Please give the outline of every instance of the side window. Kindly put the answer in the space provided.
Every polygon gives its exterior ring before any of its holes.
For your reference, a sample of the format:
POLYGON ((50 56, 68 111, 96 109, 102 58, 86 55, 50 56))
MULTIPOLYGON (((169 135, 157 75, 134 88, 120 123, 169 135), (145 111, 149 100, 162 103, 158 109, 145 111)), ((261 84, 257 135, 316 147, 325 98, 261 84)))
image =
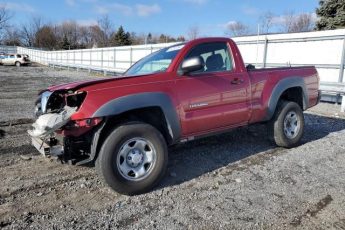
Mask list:
POLYGON ((185 56, 184 60, 185 60, 192 57, 200 56, 203 60, 205 64, 204 70, 200 70, 194 73, 218 72, 221 71, 229 71, 233 70, 233 64, 232 60, 233 60, 230 54, 227 44, 224 42, 215 42, 213 43, 209 43, 201 44, 196 46, 185 56))
POLYGON ((17 54, 17 58, 21 58, 21 55, 17 54))
POLYGON ((15 58, 15 56, 14 55, 10 55, 10 58, 15 58))

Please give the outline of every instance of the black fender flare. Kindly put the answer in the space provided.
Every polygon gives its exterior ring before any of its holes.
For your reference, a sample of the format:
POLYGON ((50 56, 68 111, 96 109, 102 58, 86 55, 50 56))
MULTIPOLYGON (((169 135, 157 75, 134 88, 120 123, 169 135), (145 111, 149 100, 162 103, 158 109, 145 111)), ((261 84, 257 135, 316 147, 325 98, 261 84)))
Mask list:
POLYGON ((131 110, 144 108, 151 107, 158 107, 162 109, 166 122, 169 134, 174 142, 179 141, 181 134, 181 129, 179 117, 177 113, 176 109, 170 98, 167 94, 160 92, 149 92, 145 93, 133 94, 114 99, 102 105, 91 117, 105 117, 117 115, 131 110))
POLYGON ((265 120, 270 120, 273 116, 275 112, 279 99, 283 93, 285 91, 290 88, 296 87, 300 87, 302 89, 303 97, 303 110, 307 110, 309 102, 308 97, 308 92, 304 81, 302 77, 288 77, 290 78, 283 79, 279 81, 273 89, 270 98, 268 102, 267 114, 265 120))

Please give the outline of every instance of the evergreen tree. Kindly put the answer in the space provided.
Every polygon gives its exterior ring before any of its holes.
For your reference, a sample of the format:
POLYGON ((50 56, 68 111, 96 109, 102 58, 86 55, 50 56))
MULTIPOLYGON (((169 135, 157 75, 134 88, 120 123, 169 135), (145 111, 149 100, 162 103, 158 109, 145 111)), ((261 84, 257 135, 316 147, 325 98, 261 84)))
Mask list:
POLYGON ((126 36, 124 41, 124 45, 132 45, 132 38, 130 33, 128 32, 126 32, 126 36))
POLYGON ((186 40, 184 36, 179 36, 178 38, 177 36, 177 41, 182 42, 186 41, 186 40))
POLYGON ((168 37, 166 35, 162 34, 161 34, 159 38, 159 42, 162 43, 166 43, 168 39, 168 37))
POLYGON ((329 30, 334 29, 345 28, 345 1, 343 0, 321 0, 319 3, 319 7, 316 11, 317 15, 319 19, 316 24, 316 29, 319 30, 329 30))
POLYGON ((121 46, 130 45, 132 44, 131 37, 130 33, 125 31, 122 26, 120 26, 117 31, 117 32, 112 34, 110 41, 111 39, 111 45, 116 46, 121 46))
POLYGON ((151 44, 152 42, 152 35, 150 32, 147 36, 146 41, 147 44, 151 44))
POLYGON ((65 50, 69 50, 71 45, 70 42, 69 42, 67 37, 66 34, 65 34, 63 38, 62 45, 61 43, 61 48, 65 50))

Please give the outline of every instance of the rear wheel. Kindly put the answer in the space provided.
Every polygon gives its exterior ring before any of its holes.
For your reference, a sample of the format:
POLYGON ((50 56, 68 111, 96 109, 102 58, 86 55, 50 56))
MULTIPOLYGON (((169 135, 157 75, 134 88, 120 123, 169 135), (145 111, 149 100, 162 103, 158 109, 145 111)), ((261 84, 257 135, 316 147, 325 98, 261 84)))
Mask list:
POLYGON ((277 145, 283 147, 289 148, 294 147, 298 145, 303 135, 304 129, 304 119, 303 112, 299 105, 294 102, 284 101, 280 101, 277 107, 277 109, 272 120, 269 124, 272 138, 277 145))
POLYGON ((20 67, 21 65, 21 63, 17 61, 16 63, 15 61, 15 65, 16 67, 20 67))
POLYGON ((111 132, 103 144, 96 162, 97 171, 103 179, 111 188, 120 193, 130 195, 140 194, 151 190, 162 178, 165 174, 168 160, 168 152, 166 143, 161 133, 151 125, 140 123, 128 123, 120 126, 111 132))

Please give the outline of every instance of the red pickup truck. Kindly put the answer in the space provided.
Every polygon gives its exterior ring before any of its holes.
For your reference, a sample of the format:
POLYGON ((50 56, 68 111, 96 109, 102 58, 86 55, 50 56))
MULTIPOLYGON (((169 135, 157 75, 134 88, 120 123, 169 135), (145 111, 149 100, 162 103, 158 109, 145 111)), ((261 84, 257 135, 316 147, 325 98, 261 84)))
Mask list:
POLYGON ((35 111, 38 118, 29 131, 34 146, 43 154, 58 156, 62 161, 80 165, 94 162, 100 175, 110 187, 120 193, 132 195, 150 191, 162 178, 167 168, 168 156, 168 146, 259 122, 266 122, 272 134, 272 138, 278 146, 289 147, 297 146, 303 134, 304 126, 303 111, 317 104, 319 100, 319 77, 315 67, 258 69, 246 68, 238 48, 232 40, 227 38, 203 38, 165 48, 142 59, 135 64, 121 77, 72 83, 54 86, 40 92, 35 111))

